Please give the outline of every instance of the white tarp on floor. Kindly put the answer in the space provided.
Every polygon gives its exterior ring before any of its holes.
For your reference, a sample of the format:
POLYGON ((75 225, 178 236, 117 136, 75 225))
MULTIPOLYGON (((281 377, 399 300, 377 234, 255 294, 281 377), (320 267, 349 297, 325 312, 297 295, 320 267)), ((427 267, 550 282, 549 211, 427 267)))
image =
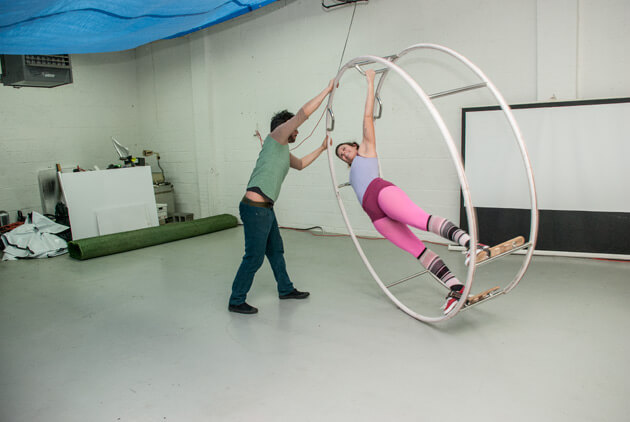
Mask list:
POLYGON ((44 258, 51 257, 67 253, 67 242, 55 234, 68 230, 69 227, 56 223, 40 214, 36 212, 31 212, 24 224, 1 236, 1 240, 4 246, 3 261, 29 258, 44 258))

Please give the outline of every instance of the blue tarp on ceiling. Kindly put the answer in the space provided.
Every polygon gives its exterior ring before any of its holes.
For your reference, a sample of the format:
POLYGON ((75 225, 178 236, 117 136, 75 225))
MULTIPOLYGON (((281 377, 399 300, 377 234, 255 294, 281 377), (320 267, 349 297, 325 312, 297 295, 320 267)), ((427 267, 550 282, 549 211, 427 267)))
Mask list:
POLYGON ((181 36, 219 23, 262 7, 277 0, 0 0, 0 54, 68 54, 110 52, 131 49, 156 40, 181 36))

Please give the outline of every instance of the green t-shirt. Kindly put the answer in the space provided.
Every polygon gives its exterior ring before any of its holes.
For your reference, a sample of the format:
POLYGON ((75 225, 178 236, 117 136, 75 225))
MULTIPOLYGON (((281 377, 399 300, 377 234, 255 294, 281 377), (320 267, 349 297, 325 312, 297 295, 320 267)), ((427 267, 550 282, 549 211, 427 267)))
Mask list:
POLYGON ((290 165, 290 159, 289 146, 280 144, 269 135, 265 139, 254 169, 248 182, 247 189, 258 187, 266 197, 275 202, 279 195, 282 184, 288 172, 290 165))

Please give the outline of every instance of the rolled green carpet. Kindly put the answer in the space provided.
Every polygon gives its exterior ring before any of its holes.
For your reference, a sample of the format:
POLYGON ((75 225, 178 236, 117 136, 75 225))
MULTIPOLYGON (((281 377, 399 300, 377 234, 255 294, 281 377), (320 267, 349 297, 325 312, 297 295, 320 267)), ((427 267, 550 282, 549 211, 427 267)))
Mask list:
POLYGON ((68 242, 69 255, 73 258, 81 260, 123 252, 205 234, 234 227, 238 224, 236 217, 228 214, 223 214, 191 221, 176 223, 124 232, 88 238, 68 242))

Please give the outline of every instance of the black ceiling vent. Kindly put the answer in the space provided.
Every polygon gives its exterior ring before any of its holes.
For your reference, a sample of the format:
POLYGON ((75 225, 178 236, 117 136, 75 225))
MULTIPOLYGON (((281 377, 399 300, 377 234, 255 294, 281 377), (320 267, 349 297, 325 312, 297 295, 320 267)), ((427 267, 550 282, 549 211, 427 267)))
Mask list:
POLYGON ((22 87, 46 87, 48 88, 73 83, 71 65, 69 55, 2 55, 0 57, 2 68, 2 83, 7 86, 22 87))

